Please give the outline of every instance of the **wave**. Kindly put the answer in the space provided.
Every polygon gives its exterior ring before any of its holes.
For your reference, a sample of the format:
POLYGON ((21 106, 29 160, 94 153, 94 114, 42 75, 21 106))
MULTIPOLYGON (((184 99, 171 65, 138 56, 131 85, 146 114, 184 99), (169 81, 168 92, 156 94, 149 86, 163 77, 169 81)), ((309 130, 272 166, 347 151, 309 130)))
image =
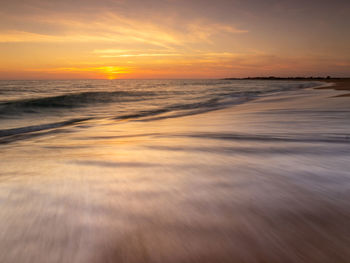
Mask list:
MULTIPOLYGON (((90 120, 92 118, 82 118, 78 119, 73 119, 60 122, 50 123, 45 124, 28 126, 24 127, 9 129, 0 130, 0 143, 6 143, 14 140, 21 139, 21 136, 29 134, 31 134, 34 136, 41 135, 37 133, 40 132, 50 130, 52 130, 63 127, 72 125, 83 122, 84 121, 90 120), (15 137, 10 140, 6 139, 9 137, 15 137)), ((28 136, 24 137, 27 138, 28 136)))
POLYGON ((227 133, 216 133, 205 132, 201 133, 188 133, 174 135, 177 137, 186 137, 202 139, 218 140, 239 141, 246 141, 279 142, 292 142, 315 143, 329 143, 350 144, 350 134, 339 134, 335 133, 331 134, 324 134, 320 135, 316 134, 261 134, 257 135, 253 134, 227 133))
MULTIPOLYGON (((162 119, 193 115, 210 111, 223 108, 220 104, 218 99, 211 99, 204 102, 201 102, 189 104, 179 104, 171 105, 166 108, 161 108, 150 110, 141 111, 119 116, 112 118, 115 120, 121 120, 128 119, 135 120, 150 121, 162 119)), ((72 119, 60 122, 56 122, 44 124, 27 126, 18 128, 0 130, 0 144, 8 143, 13 141, 26 139, 29 138, 49 134, 47 133, 59 132, 58 129, 63 127, 72 125, 83 122, 88 120, 99 119, 96 117, 92 117, 88 118, 80 118, 72 119)), ((242 102, 242 100, 237 100, 237 103, 242 102)))
POLYGON ((112 118, 116 120, 133 119, 140 119, 144 121, 150 121, 169 118, 173 118, 186 116, 198 114, 221 109, 232 106, 244 103, 250 101, 254 99, 254 97, 236 97, 233 99, 227 100, 216 98, 211 99, 201 102, 192 103, 186 104, 175 104, 167 106, 168 107, 140 111, 129 114, 119 116, 112 118))
MULTIPOLYGON (((269 94, 280 91, 307 88, 321 83, 300 83, 277 85, 273 87, 267 86, 262 89, 254 88, 246 90, 239 86, 232 86, 212 88, 188 90, 173 88, 169 88, 161 90, 107 91, 88 91, 36 98, 12 100, 0 103, 0 118, 6 119, 15 116, 19 119, 28 115, 19 116, 28 113, 47 113, 42 117, 50 119, 55 114, 68 120, 54 123, 54 119, 51 123, 1 130, 0 131, 0 144, 4 137, 19 137, 25 134, 29 136, 45 132, 47 130, 52 130, 66 126, 87 120, 105 118, 110 118, 116 120, 120 120, 151 121, 163 119, 194 115, 224 108, 244 103, 269 94), (113 107, 98 108, 98 110, 94 111, 95 105, 112 103, 113 107), (90 107, 91 109, 85 108, 79 111, 74 111, 72 109, 78 107, 90 107), (120 103, 120 107, 114 107, 113 103, 120 103), (60 111, 64 109, 68 109, 63 115, 60 111), (72 119, 74 115, 76 118, 72 119), (115 113, 112 112, 116 109, 115 113)), ((220 136, 215 139, 252 139, 239 136, 220 136)), ((273 140, 288 140, 288 138, 273 138, 273 140)), ((254 140, 268 140, 268 138, 254 138, 254 140)))
MULTIPOLYGON (((186 133, 178 132, 165 132, 163 133, 141 133, 118 135, 94 136, 85 137, 86 140, 110 140, 130 138, 141 137, 151 137, 174 138, 191 138, 209 140, 239 141, 258 142, 264 142, 268 143, 273 142, 293 143, 297 142, 314 144, 311 148, 310 145, 303 146, 290 144, 291 145, 281 144, 275 144, 273 147, 269 145, 271 151, 279 151, 283 152, 300 149, 304 152, 307 147, 312 152, 326 146, 322 145, 318 145, 318 143, 331 143, 343 145, 346 150, 348 150, 348 144, 350 144, 350 133, 327 133, 323 134, 311 133, 298 133, 292 134, 280 133, 258 134, 231 132, 190 132, 186 133)), ((183 150, 184 146, 176 146, 152 146, 152 148, 167 150, 183 150)), ((221 149, 239 149, 243 151, 251 151, 249 150, 255 147, 249 145, 247 148, 227 145, 228 146, 220 146, 221 149)), ((193 150, 202 150, 200 143, 199 146, 185 146, 188 147, 193 147, 193 150)), ((268 149, 262 148, 256 148, 265 151, 268 149)), ((150 146, 144 146, 148 148, 150 146)))
MULTIPOLYGON (((218 107, 218 104, 235 104, 237 99, 255 98, 276 92, 289 90, 306 88, 311 86, 320 85, 320 83, 310 82, 312 83, 286 83, 267 86, 262 90, 257 86, 250 90, 245 90, 238 86, 232 86, 211 87, 212 83, 208 82, 208 87, 202 90, 203 82, 199 87, 188 90, 173 88, 146 90, 137 90, 131 91, 127 90, 115 91, 84 91, 77 93, 66 93, 61 95, 22 99, 0 102, 0 117, 14 116, 29 113, 38 113, 85 107, 93 107, 97 105, 120 102, 120 103, 129 102, 131 104, 123 105, 132 108, 142 108, 143 101, 152 101, 154 105, 158 105, 158 99, 163 101, 167 99, 171 100, 178 99, 178 104, 171 105, 164 108, 153 110, 148 110, 137 112, 129 111, 130 113, 115 119, 125 119, 165 113, 172 111, 198 109, 218 107), (198 99, 203 100, 198 103, 198 99)), ((106 115, 111 115, 107 111, 106 115)))
POLYGON ((92 104, 98 104, 109 103, 119 101, 138 101, 146 97, 149 97, 155 94, 151 92, 121 91, 116 91, 112 92, 85 92, 65 94, 56 96, 52 96, 39 98, 25 99, 16 100, 0 103, 0 115, 8 114, 12 114, 25 113, 39 111, 44 108, 44 109, 51 108, 71 108, 88 106, 92 104))

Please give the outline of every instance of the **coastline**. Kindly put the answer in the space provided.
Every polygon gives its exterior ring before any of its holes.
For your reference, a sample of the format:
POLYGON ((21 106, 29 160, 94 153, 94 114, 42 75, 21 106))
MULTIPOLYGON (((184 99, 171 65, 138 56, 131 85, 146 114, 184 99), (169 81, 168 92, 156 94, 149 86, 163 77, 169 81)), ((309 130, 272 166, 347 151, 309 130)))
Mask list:
MULTIPOLYGON (((334 83, 334 85, 326 87, 317 87, 314 89, 331 89, 339 91, 348 91, 350 92, 350 79, 334 79, 330 80, 322 80, 323 82, 330 83, 334 83)), ((333 97, 350 97, 350 93, 345 93, 345 94, 336 95, 333 97)))

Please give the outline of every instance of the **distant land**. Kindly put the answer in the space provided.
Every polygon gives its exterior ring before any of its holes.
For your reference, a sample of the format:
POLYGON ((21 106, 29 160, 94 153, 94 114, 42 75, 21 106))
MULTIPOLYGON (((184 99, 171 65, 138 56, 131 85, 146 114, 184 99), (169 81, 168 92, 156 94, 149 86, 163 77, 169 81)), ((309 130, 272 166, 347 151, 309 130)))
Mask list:
POLYGON ((346 80, 350 79, 349 77, 329 77, 331 76, 323 77, 312 77, 314 76, 306 77, 280 77, 270 76, 268 77, 255 77, 237 78, 224 78, 224 80, 346 80))

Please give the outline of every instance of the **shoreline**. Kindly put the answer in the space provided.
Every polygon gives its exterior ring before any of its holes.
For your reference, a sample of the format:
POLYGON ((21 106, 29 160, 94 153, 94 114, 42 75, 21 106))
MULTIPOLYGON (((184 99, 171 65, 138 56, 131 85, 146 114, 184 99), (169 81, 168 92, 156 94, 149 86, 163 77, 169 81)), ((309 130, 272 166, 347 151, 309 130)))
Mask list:
MULTIPOLYGON (((334 79, 330 80, 322 80, 326 83, 332 83, 335 85, 323 87, 317 87, 314 89, 330 89, 340 91, 348 91, 350 92, 350 79, 342 79, 336 80, 338 79, 334 79)), ((346 94, 342 94, 334 96, 335 97, 350 97, 350 93, 345 93, 346 94)))
POLYGON ((1 189, 5 201, 0 214, 0 221, 4 230, 1 240, 0 262, 51 262, 56 255, 61 255, 61 262, 83 263, 112 262, 194 262, 194 258, 201 262, 308 262, 345 262, 350 256, 348 245, 350 209, 348 204, 349 194, 350 142, 347 136, 350 125, 347 113, 348 99, 329 100, 334 91, 318 91, 313 88, 295 90, 261 98, 231 107, 196 115, 150 121, 92 121, 83 128, 80 124, 67 127, 45 138, 39 136, 11 145, 2 146, 1 171, 4 180, 1 189), (9 253, 15 243, 19 253, 9 253))

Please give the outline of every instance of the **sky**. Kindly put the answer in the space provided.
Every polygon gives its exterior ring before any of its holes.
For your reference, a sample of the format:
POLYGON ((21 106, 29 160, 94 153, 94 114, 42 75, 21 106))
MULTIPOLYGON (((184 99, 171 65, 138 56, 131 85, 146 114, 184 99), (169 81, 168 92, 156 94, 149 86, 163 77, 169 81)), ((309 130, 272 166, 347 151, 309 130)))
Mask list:
POLYGON ((8 0, 0 0, 0 79, 101 79, 196 78, 214 78, 260 76, 330 76, 341 77, 350 76, 350 1, 345 0, 184 0, 8 0))

